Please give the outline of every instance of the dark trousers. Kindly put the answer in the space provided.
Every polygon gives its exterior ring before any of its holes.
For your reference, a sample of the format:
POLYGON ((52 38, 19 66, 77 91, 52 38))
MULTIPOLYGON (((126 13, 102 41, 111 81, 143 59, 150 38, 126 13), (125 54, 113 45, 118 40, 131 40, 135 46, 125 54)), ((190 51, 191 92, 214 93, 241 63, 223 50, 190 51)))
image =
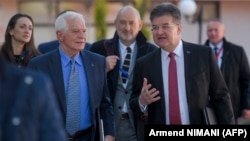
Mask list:
POLYGON ((71 139, 70 137, 69 140, 70 141, 91 141, 91 134, 87 134, 85 135, 84 135, 80 137, 71 139))
POLYGON ((69 135, 68 137, 69 141, 91 141, 91 139, 92 127, 89 128, 81 131, 76 132, 74 135, 69 135))

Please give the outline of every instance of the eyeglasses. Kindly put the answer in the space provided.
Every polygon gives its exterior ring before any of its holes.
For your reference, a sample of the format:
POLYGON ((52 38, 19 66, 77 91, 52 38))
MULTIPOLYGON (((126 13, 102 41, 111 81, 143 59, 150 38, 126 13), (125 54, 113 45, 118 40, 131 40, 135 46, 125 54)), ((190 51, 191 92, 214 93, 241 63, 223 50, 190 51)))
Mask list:
POLYGON ((170 25, 156 26, 152 26, 151 31, 153 32, 157 32, 161 27, 162 31, 169 31, 173 28, 171 27, 174 27, 179 24, 172 24, 174 25, 170 25))

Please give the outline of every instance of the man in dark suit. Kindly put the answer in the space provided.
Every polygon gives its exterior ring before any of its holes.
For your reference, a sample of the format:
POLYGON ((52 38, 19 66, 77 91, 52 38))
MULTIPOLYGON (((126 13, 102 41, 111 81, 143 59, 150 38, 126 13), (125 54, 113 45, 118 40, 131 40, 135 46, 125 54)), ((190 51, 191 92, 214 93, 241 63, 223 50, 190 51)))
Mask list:
POLYGON ((214 58, 214 54, 210 48, 182 41, 181 36, 182 27, 181 22, 181 14, 179 9, 174 5, 170 3, 162 3, 153 9, 150 14, 150 18, 152 25, 152 32, 154 41, 160 48, 145 56, 137 61, 134 71, 134 88, 133 93, 130 99, 130 105, 134 112, 135 113, 148 112, 148 124, 158 124, 171 125, 176 124, 180 125, 199 124, 205 124, 202 114, 202 109, 209 104, 212 106, 218 119, 218 124, 235 124, 230 95, 219 69, 214 58))
POLYGON ((241 117, 249 119, 250 115, 250 98, 248 90, 250 86, 249 84, 250 82, 250 69, 248 61, 248 59, 244 50, 243 47, 237 45, 227 41, 224 36, 225 36, 225 27, 221 21, 217 20, 212 20, 208 23, 207 28, 207 32, 208 40, 204 44, 208 46, 215 50, 216 50, 215 55, 218 65, 223 75, 225 81, 229 89, 232 103, 234 112, 235 119, 237 120, 237 118, 241 117))
MULTIPOLYGON (((53 40, 51 41, 42 43, 38 45, 38 50, 43 54, 49 52, 58 48, 60 44, 59 44, 58 40, 53 40)), ((84 49, 87 50, 89 50, 91 46, 91 44, 87 42, 86 41, 84 49)))
POLYGON ((60 115, 58 104, 56 101, 54 93, 52 89, 52 85, 48 77, 42 74, 28 70, 21 69, 6 62, 0 57, 0 141, 18 141, 22 140, 39 141, 66 141, 65 130, 64 132, 63 121, 60 115))
POLYGON ((29 64, 29 67, 39 71, 41 71, 49 75, 53 83, 59 104, 61 109, 61 113, 64 119, 67 133, 70 141, 100 141, 104 135, 106 141, 113 141, 115 133, 114 128, 113 108, 109 97, 109 93, 106 81, 106 66, 105 57, 83 50, 84 45, 86 41, 86 28, 85 21, 82 15, 76 12, 68 11, 58 17, 55 22, 56 33, 57 37, 60 42, 60 48, 33 59, 29 64), (72 95, 69 95, 70 91, 68 86, 70 82, 70 69, 72 65, 71 60, 75 61, 76 68, 74 70, 78 71, 79 79, 78 81, 80 81, 76 87, 80 87, 78 92, 80 101, 79 107, 73 109, 67 110, 69 105, 68 101, 72 95), (76 128, 74 133, 69 133, 71 132, 68 127, 79 121, 77 130, 76 128), (68 113, 73 112, 69 110, 80 110, 77 114, 72 116, 71 119, 77 119, 75 120, 69 120, 68 113), (102 119, 103 121, 104 134, 102 130, 102 119))
POLYGON ((157 47, 147 41, 147 40, 140 30, 142 29, 142 24, 139 12, 131 6, 125 6, 119 10, 115 21, 116 31, 112 39, 106 39, 98 41, 92 44, 92 48, 89 50, 94 52, 105 56, 108 65, 107 68, 108 74, 107 74, 111 100, 114 106, 115 120, 116 129, 117 133, 116 140, 137 141, 136 132, 135 128, 137 128, 139 140, 143 141, 142 136, 143 138, 143 130, 139 129, 145 125, 140 126, 137 124, 144 124, 144 121, 141 121, 141 119, 137 119, 134 121, 134 116, 129 106, 129 99, 132 92, 132 85, 133 71, 134 65, 136 60, 141 57, 157 48, 157 47), (129 65, 129 69, 127 73, 127 82, 122 83, 122 74, 125 70, 122 71, 123 62, 127 53, 126 48, 131 48, 131 56, 129 65), (136 122, 137 127, 133 123, 136 122))

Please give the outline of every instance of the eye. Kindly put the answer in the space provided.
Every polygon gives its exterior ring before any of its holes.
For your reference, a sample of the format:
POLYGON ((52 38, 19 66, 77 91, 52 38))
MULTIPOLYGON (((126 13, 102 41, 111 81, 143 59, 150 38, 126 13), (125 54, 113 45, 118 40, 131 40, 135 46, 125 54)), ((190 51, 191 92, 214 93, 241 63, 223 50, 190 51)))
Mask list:
POLYGON ((160 28, 157 26, 153 26, 151 29, 151 31, 156 31, 160 28))
POLYGON ((120 21, 120 22, 121 25, 125 25, 127 23, 124 21, 120 21))
POLYGON ((167 25, 163 25, 162 28, 165 32, 167 30, 171 27, 167 25))

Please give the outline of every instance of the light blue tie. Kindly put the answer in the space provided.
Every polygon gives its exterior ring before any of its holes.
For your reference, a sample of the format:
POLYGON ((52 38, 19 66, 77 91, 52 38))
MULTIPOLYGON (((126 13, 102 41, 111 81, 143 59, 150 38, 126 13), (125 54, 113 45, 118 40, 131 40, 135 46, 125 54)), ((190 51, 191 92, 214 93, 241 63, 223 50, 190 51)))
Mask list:
POLYGON ((67 96, 67 108, 66 125, 66 129, 70 135, 74 134, 75 132, 79 130, 80 122, 80 86, 79 77, 79 73, 75 65, 75 61, 73 58, 71 61, 71 70, 68 85, 68 92, 66 98, 67 96))

